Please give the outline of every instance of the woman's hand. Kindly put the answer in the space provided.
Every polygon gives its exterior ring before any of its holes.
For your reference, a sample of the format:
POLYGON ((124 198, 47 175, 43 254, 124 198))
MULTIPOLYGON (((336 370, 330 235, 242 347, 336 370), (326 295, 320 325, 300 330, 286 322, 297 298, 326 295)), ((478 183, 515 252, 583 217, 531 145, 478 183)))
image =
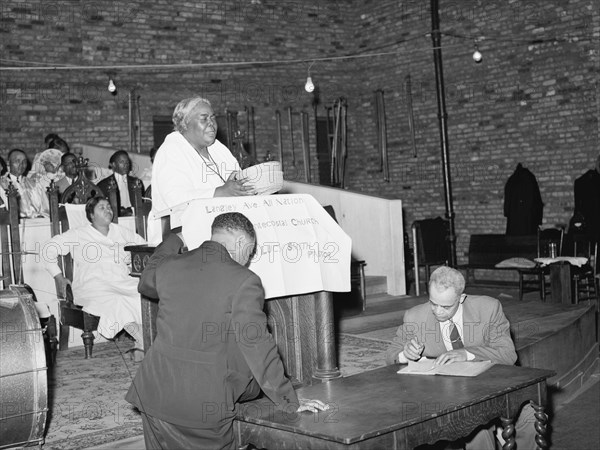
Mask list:
POLYGON ((222 197, 243 196, 254 195, 255 191, 246 178, 237 179, 237 172, 232 172, 225 184, 215 189, 214 197, 222 197))

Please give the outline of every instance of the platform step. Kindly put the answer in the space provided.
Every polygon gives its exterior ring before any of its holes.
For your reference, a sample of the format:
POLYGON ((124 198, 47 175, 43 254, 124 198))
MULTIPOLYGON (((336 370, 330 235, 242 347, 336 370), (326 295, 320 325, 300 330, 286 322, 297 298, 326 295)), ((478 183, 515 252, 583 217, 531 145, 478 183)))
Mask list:
POLYGON ((348 316, 343 316, 339 323, 339 331, 343 333, 359 334, 391 327, 397 327, 401 323, 406 310, 417 304, 424 303, 422 298, 407 296, 393 296, 384 294, 371 298, 367 297, 367 306, 365 310, 359 314, 348 316))
POLYGON ((367 299, 370 296, 387 293, 387 276, 365 276, 365 284, 367 299))

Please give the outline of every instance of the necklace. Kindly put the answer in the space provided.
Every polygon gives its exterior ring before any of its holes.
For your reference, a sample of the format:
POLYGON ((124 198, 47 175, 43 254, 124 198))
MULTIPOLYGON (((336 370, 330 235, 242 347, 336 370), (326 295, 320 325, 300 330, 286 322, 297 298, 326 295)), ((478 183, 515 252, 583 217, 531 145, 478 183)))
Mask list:
POLYGON ((208 168, 209 169, 218 176, 224 182, 222 183, 226 183, 226 181, 218 171, 218 167, 216 163, 212 157, 207 149, 208 158, 207 158, 199 152, 197 152, 203 160, 208 168))

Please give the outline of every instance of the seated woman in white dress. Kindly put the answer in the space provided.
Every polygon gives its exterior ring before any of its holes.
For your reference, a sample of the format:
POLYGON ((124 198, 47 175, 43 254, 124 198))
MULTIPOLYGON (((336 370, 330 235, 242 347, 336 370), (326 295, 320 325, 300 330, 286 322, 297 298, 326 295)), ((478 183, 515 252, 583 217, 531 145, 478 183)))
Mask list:
POLYGON ((82 306, 84 311, 100 317, 98 331, 104 338, 111 339, 124 328, 134 339, 133 357, 138 361, 143 355, 141 303, 137 288, 138 280, 129 276, 130 253, 124 250, 124 246, 145 243, 143 238, 126 228, 112 223, 113 212, 109 203, 104 197, 94 197, 86 203, 86 216, 90 224, 75 228, 54 237, 45 244, 44 253, 46 268, 57 281, 57 285, 63 294, 71 281, 64 277, 57 263, 59 255, 71 254, 73 261, 73 278, 72 286, 74 302, 82 306))

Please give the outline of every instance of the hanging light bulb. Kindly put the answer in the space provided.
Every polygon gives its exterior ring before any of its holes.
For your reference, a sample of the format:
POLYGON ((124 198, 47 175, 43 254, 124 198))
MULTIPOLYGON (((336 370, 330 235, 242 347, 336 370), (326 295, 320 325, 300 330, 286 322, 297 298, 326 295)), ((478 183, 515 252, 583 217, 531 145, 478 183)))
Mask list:
POLYGON ((481 62, 483 57, 482 56, 481 52, 478 49, 477 41, 475 39, 475 45, 474 43, 475 50, 472 56, 473 60, 476 62, 474 63, 479 63, 481 62))
POLYGON ((310 74, 307 78, 305 85, 305 91, 311 93, 309 92, 313 92, 315 87, 310 76, 310 74))
POLYGON ((307 77, 306 82, 304 87, 306 92, 310 93, 314 91, 315 87, 310 74, 310 70, 313 65, 314 65, 314 60, 309 66, 307 70, 307 77))
POLYGON ((117 89, 115 84, 114 83, 112 78, 109 78, 108 89, 109 92, 114 94, 115 93, 117 89))

